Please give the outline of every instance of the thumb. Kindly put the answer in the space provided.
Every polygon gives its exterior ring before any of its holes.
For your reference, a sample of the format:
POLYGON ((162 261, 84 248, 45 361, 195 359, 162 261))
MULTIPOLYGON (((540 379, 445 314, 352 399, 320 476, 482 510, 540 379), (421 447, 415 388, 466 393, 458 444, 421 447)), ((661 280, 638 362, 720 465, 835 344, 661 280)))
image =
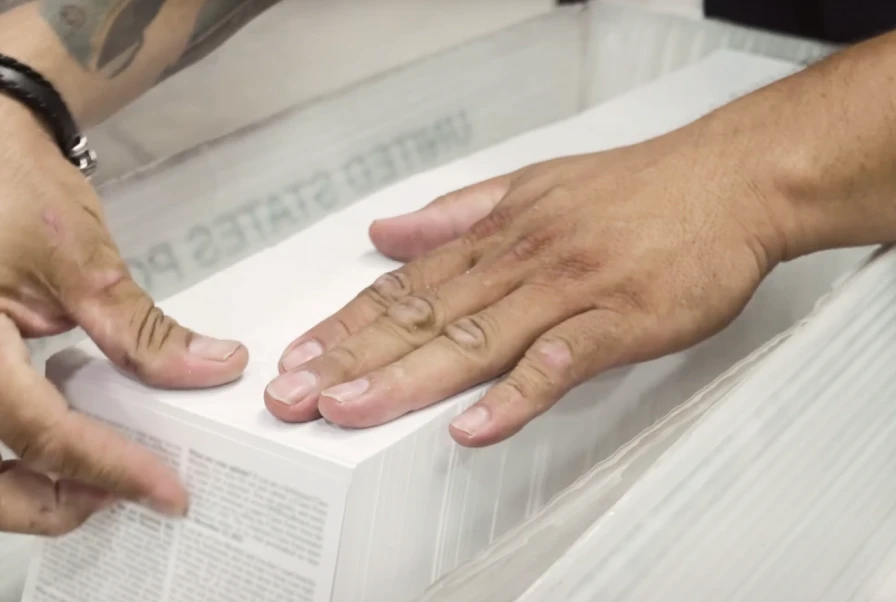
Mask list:
POLYGON ((248 363, 248 351, 236 341, 223 341, 198 335, 180 325, 157 308, 150 296, 134 281, 105 223, 99 198, 79 174, 74 174, 68 184, 71 194, 62 203, 53 197, 41 216, 50 245, 41 255, 44 262, 40 275, 52 291, 64 313, 83 330, 118 367, 152 386, 176 388, 210 387, 230 382, 238 378, 248 363))
POLYGON ((71 299, 66 305, 75 320, 114 363, 150 386, 174 388, 188 388, 217 386, 238 379, 248 363, 248 350, 236 341, 221 340, 201 335, 183 327, 160 310, 146 292, 137 285, 124 267, 115 270, 95 272, 94 289, 71 299))
POLYGON ((406 262, 461 236, 474 224, 489 214, 507 193, 510 183, 510 175, 505 175, 475 184, 440 197, 418 211, 395 217, 373 221, 369 232, 372 242, 379 252, 393 259, 406 262))
POLYGON ((66 312, 119 368, 134 375, 148 385, 169 388, 189 388, 217 386, 238 379, 248 363, 248 350, 238 342, 215 339, 192 332, 161 311, 147 293, 135 282, 115 246, 107 236, 98 235, 99 241, 84 249, 72 244, 73 252, 67 254, 67 260, 60 261, 55 271, 59 298, 66 312))

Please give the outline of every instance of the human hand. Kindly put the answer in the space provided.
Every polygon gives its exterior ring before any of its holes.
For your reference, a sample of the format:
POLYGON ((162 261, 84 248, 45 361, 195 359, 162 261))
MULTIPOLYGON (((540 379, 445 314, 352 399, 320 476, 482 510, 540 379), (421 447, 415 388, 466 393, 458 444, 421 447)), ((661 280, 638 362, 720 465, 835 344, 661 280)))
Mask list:
POLYGON ((762 188, 731 143, 702 141, 696 130, 684 130, 649 142, 612 151, 553 160, 450 194, 412 214, 373 223, 371 236, 379 251, 408 264, 381 278, 335 314, 295 340, 281 356, 280 375, 266 388, 265 403, 274 416, 292 423, 320 417, 348 427, 368 427, 389 421, 510 371, 481 400, 452 422, 451 434, 461 445, 482 446, 504 440, 550 407, 574 386, 615 366, 652 359, 687 347, 722 329, 739 314, 763 278, 781 258, 786 246, 778 226, 785 222, 774 191, 762 188))
POLYGON ((50 336, 80 325, 116 365, 150 385, 181 388, 214 386, 236 379, 248 363, 248 353, 241 344, 198 336, 163 314, 132 279, 106 227, 101 202, 88 182, 65 160, 52 140, 27 110, 13 100, 0 98, 0 131, 3 141, 0 165, 0 313, 0 438, 21 460, 0 462, 0 531, 58 535, 74 529, 97 510, 120 499, 143 502, 163 512, 179 516, 187 510, 187 494, 174 473, 152 454, 81 414, 69 410, 63 397, 48 381, 32 369, 23 337, 50 336))

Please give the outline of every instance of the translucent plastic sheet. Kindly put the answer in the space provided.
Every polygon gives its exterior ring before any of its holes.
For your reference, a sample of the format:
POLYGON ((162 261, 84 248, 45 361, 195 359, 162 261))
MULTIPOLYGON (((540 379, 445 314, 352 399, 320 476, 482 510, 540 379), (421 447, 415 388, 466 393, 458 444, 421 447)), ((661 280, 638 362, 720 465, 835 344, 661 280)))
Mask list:
POLYGON ((884 601, 896 599, 896 478, 894 474, 896 419, 892 404, 896 383, 891 368, 896 348, 893 337, 880 334, 896 325, 896 251, 874 256, 845 278, 806 318, 762 347, 558 496, 538 514, 502 538, 485 553, 435 584, 419 602, 508 602, 690 600, 884 601))
POLYGON ((588 11, 589 27, 587 37, 585 97, 590 105, 618 95, 703 58, 720 49, 739 50, 801 64, 810 63, 834 51, 836 46, 738 26, 731 24, 657 12, 629 6, 610 0, 591 0, 588 11))
POLYGON ((102 181, 119 176, 141 166, 182 152, 296 106, 314 104, 321 98, 344 92, 346 88, 418 60, 427 63, 427 57, 552 11, 554 0, 441 0, 422 2, 416 0, 280 0, 199 63, 159 84, 89 134, 102 159, 95 180, 102 181))
POLYGON ((896 327, 896 252, 883 253, 846 281, 727 394, 723 396, 606 512, 519 598, 517 602, 684 600, 688 599, 726 601, 785 600, 792 602, 896 600, 896 375, 892 369, 896 356, 896 339, 887 333, 896 327))
POLYGON ((556 562, 565 555, 578 538, 597 520, 611 510, 618 501, 697 420, 749 370, 752 361, 733 370, 630 442, 559 495, 545 508, 500 539, 486 552, 433 585, 417 602, 513 602, 556 562))

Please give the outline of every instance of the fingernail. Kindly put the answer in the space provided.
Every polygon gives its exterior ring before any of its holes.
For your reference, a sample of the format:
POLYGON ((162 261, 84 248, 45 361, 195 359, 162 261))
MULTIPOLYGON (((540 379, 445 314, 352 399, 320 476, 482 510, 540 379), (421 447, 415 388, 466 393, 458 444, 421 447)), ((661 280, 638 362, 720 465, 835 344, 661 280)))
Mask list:
POLYGON ((223 362, 227 360, 240 348, 241 344, 237 341, 223 340, 213 338, 200 335, 194 335, 189 344, 189 353, 207 360, 223 362))
POLYGON ((309 361, 322 355, 324 350, 321 344, 316 341, 308 341, 298 346, 287 354, 281 361, 283 368, 287 371, 291 371, 309 361))
POLYGON ((475 435, 480 430, 487 425, 491 417, 488 409, 483 406, 474 406, 455 418, 451 423, 454 428, 461 431, 469 436, 475 435))
POLYGON ((315 374, 305 371, 300 372, 288 372, 274 379, 268 386, 266 390, 267 394, 273 399, 277 401, 288 405, 292 405, 300 401, 306 397, 312 392, 317 385, 318 380, 315 374))
POLYGON ((367 378, 362 378, 330 388, 322 392, 320 396, 331 398, 340 403, 352 402, 369 389, 369 382, 367 378))

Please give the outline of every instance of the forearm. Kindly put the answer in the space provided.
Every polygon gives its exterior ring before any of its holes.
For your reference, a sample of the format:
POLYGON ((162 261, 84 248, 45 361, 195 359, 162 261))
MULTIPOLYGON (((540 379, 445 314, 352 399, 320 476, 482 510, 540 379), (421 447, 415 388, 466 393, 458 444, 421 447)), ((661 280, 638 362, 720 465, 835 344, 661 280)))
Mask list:
POLYGON ((778 259, 786 260, 824 249, 896 242, 896 51, 896 34, 889 34, 843 51, 801 72, 736 101, 703 120, 701 136, 726 157, 722 164, 735 166, 750 178, 761 202, 766 203, 780 241, 778 259))
POLYGON ((0 52, 13 56, 42 72, 60 90, 80 124, 85 127, 98 123, 146 91, 158 82, 207 55, 245 24, 274 4, 278 0, 0 0, 0 52))

